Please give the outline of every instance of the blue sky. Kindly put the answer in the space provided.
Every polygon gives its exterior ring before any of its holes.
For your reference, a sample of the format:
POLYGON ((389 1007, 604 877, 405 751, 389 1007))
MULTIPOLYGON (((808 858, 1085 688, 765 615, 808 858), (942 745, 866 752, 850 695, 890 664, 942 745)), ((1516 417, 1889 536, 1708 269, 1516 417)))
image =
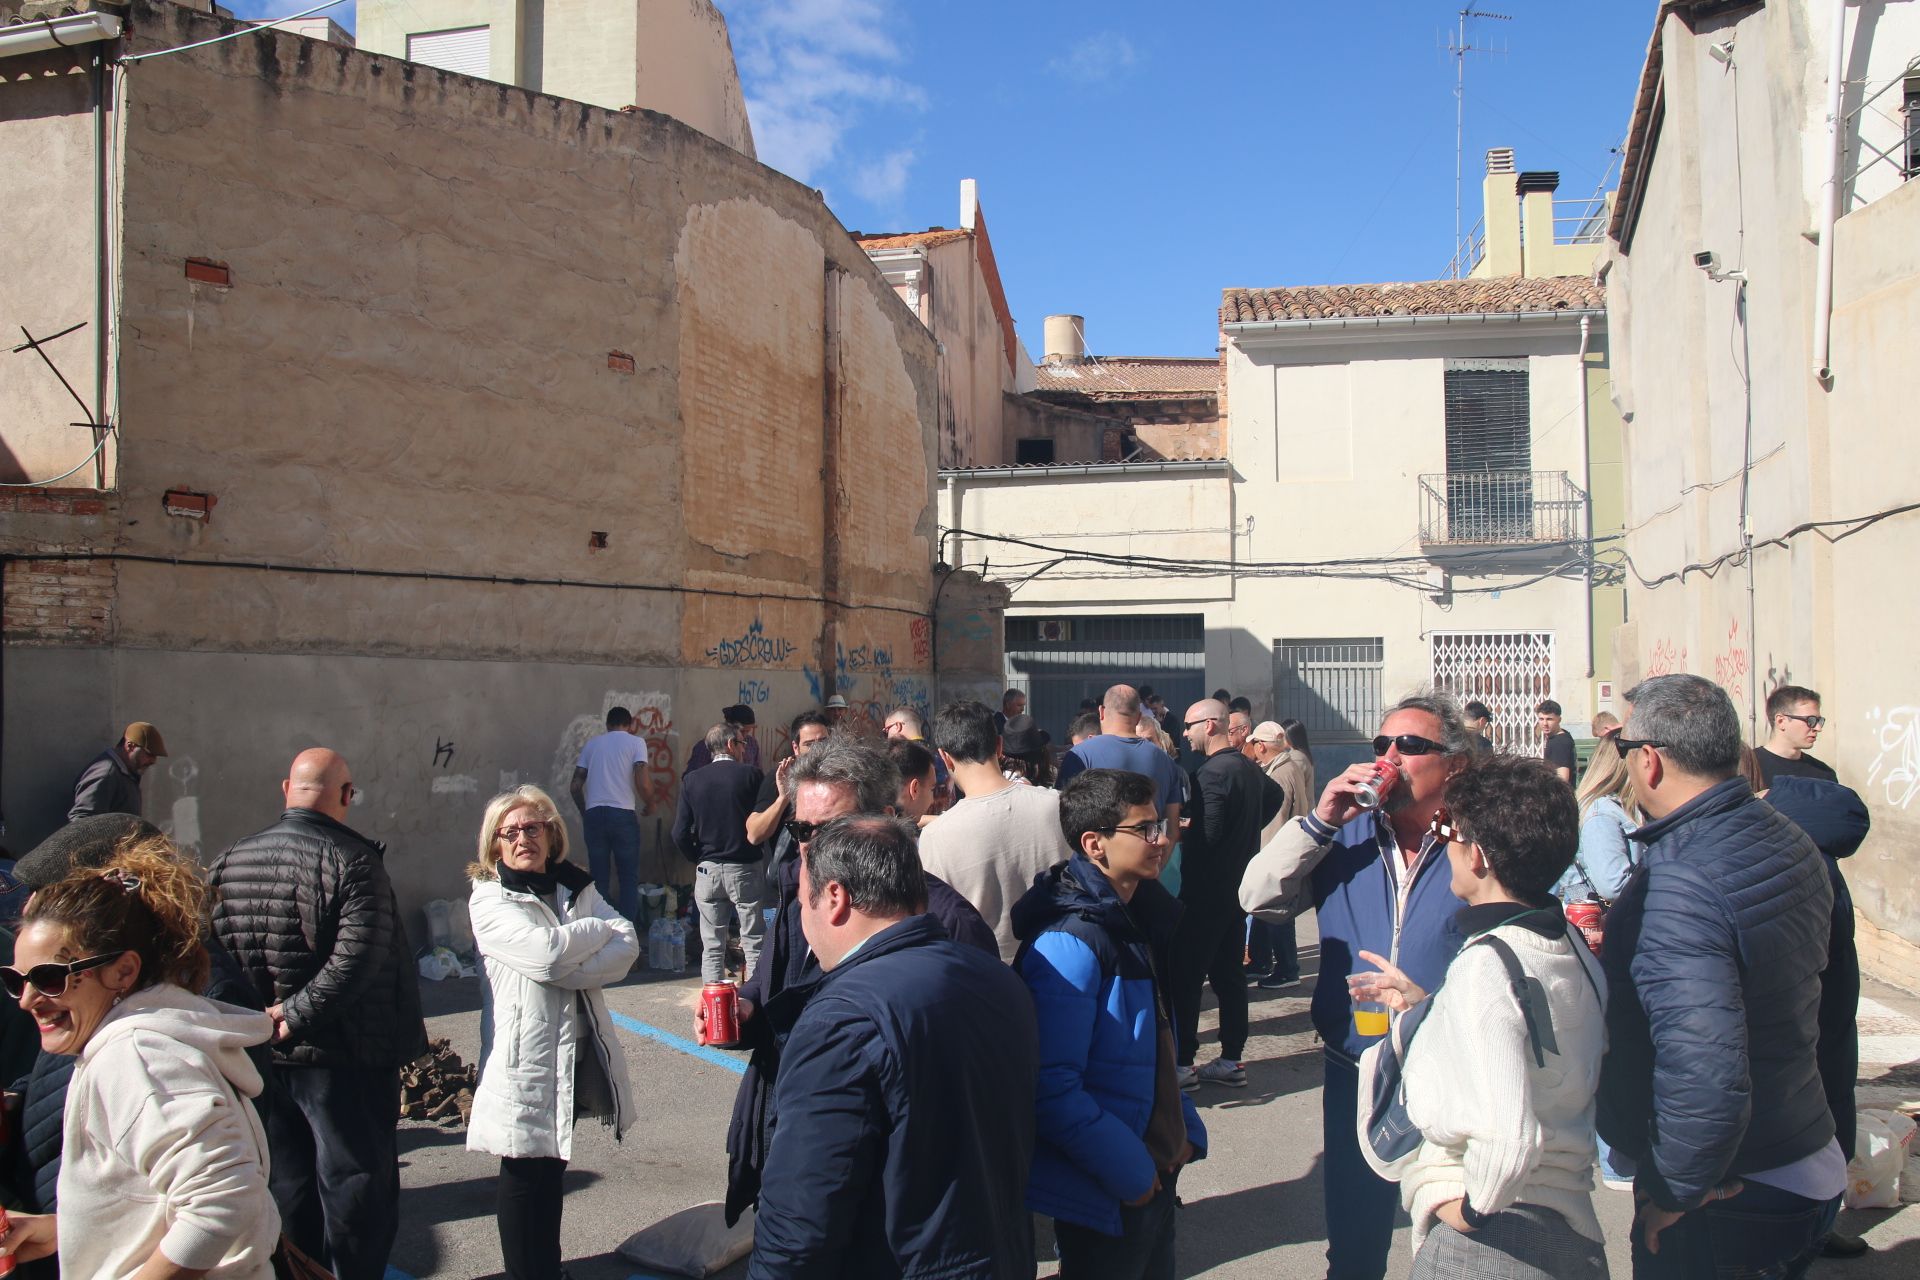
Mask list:
MULTIPOLYGON (((1220 288, 1437 278, 1451 257, 1454 222, 1454 60, 1443 48, 1463 0, 1194 0, 1182 6, 1142 0, 716 0, 728 19, 761 159, 819 188, 847 227, 872 233, 955 225, 960 179, 976 178, 1016 323, 1036 357, 1046 313, 1080 312, 1095 354, 1212 354, 1220 288)), ((1463 222, 1476 221, 1486 148, 1514 146, 1521 169, 1559 169, 1562 197, 1588 196, 1604 178, 1624 131, 1657 0, 1481 0, 1514 20, 1474 22, 1469 39, 1506 50, 1468 57, 1463 222)), ((232 6, 244 16, 307 7, 296 0, 253 0, 232 6)), ((351 5, 329 12, 350 26, 351 5)))

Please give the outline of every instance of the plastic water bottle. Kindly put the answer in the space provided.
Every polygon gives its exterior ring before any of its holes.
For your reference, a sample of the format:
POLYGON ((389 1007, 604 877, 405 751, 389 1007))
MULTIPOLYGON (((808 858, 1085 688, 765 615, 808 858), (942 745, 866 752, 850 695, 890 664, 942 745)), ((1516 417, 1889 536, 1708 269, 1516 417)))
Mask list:
POLYGON ((668 950, 668 963, 666 967, 677 973, 686 971, 685 927, 679 919, 665 921, 667 928, 668 950))
POLYGON ((657 971, 664 970, 666 966, 666 946, 664 934, 664 928, 667 922, 661 918, 651 922, 648 931, 648 968, 657 971))

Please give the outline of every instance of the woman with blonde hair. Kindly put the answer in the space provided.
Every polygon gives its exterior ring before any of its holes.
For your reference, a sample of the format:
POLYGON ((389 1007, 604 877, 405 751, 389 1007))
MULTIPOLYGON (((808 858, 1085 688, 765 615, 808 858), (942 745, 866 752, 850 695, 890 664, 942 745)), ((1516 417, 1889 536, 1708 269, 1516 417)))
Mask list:
POLYGON ((477 860, 467 868, 473 884, 469 909, 497 1029, 484 1056, 468 1131, 467 1149, 501 1157, 496 1209, 505 1273, 509 1280, 549 1280, 562 1274, 560 1248, 562 1184, 576 1116, 596 1116, 622 1136, 635 1114, 628 1074, 601 988, 625 976, 640 952, 635 927, 601 897, 588 870, 567 860, 567 830, 551 798, 538 787, 523 786, 496 796, 489 804, 479 831, 477 860))
POLYGON ((0 970, 7 994, 35 1019, 44 1053, 77 1055, 66 1096, 56 1215, 14 1215, 0 1252, 25 1261, 57 1253, 61 1274, 94 1280, 205 1275, 223 1280, 270 1280, 281 1222, 269 1189, 266 1135, 250 1100, 262 1092, 262 1076, 246 1051, 271 1037, 269 1016, 193 995, 207 982, 209 957, 201 942, 208 894, 199 869, 158 833, 124 841, 102 867, 80 868, 32 895, 10 966, 0 970))
POLYGON ((1632 870, 1631 848, 1626 836, 1639 826, 1639 812, 1630 774, 1612 733, 1600 738, 1575 794, 1581 817, 1579 846, 1573 864, 1555 887, 1555 893, 1564 903, 1597 900, 1609 904, 1619 896, 1632 870))

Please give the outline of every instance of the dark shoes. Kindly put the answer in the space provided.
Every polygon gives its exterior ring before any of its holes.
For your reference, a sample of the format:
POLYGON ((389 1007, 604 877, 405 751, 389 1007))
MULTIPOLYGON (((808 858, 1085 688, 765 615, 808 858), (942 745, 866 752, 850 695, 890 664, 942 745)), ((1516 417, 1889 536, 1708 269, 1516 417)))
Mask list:
POLYGON ((1857 1258, 1871 1251, 1871 1247, 1862 1237, 1846 1235, 1834 1230, 1827 1236, 1822 1247, 1822 1256, 1829 1258, 1857 1258))

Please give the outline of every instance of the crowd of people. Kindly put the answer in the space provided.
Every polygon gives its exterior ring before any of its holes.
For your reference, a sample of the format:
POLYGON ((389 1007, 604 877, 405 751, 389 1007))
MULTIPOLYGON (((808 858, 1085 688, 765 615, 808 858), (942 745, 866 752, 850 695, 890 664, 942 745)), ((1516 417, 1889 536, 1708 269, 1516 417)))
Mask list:
MULTIPOLYGON (((1398 1211, 1411 1215, 1415 1277, 1605 1276, 1595 1181, 1633 1191, 1635 1276, 1799 1276, 1816 1256, 1865 1249, 1832 1231, 1852 1145, 1858 975, 1841 860, 1866 837, 1866 807, 1810 752, 1824 723, 1814 692, 1787 685, 1768 699, 1769 739, 1749 748, 1725 691, 1699 677, 1673 674, 1629 689, 1625 723, 1606 717, 1583 775, 1556 703, 1537 708, 1538 755, 1496 751, 1487 707, 1420 692, 1387 709, 1366 760, 1321 781, 1298 721, 1261 721, 1223 689, 1174 719, 1147 689, 1116 684, 1077 717, 1058 751, 1011 690, 997 711, 972 700, 890 713, 879 736, 856 731, 842 702, 795 717, 784 749, 763 765, 751 708, 729 708, 696 745, 680 787, 671 840, 692 865, 703 982, 739 977, 735 1041, 748 1060, 725 1136, 728 1221, 756 1209, 751 1275, 1032 1277, 1035 1213, 1050 1217, 1062 1277, 1172 1277, 1182 1170, 1210 1149, 1194 1094, 1247 1086, 1248 986, 1281 990, 1303 981, 1293 921, 1311 909, 1320 939, 1310 1014, 1323 1049, 1323 1181, 1330 1276, 1384 1277, 1398 1211), (1206 988, 1220 1009, 1213 1056, 1200 1062, 1206 988), (1381 1109, 1413 1144, 1383 1151, 1381 1109)), ((291 762, 279 819, 201 868, 138 816, 140 774, 166 751, 155 726, 135 723, 79 779, 72 821, 16 866, 31 894, 6 966, 0 1061, 18 1096, 0 1183, 14 1212, 0 1252, 45 1275, 269 1277, 317 1263, 344 1280, 383 1276, 399 1225, 399 1070, 427 1047, 416 978, 380 844, 348 825, 355 789, 347 760, 318 747, 291 762)), ((500 1160, 494 1203, 505 1275, 561 1277, 562 1179, 580 1118, 627 1130, 635 1096, 604 994, 639 958, 638 813, 658 801, 632 715, 617 707, 581 753, 570 792, 587 838, 586 865, 570 857, 568 825, 546 791, 522 785, 486 806, 468 876, 483 995, 481 1068, 466 1145, 500 1160)))

